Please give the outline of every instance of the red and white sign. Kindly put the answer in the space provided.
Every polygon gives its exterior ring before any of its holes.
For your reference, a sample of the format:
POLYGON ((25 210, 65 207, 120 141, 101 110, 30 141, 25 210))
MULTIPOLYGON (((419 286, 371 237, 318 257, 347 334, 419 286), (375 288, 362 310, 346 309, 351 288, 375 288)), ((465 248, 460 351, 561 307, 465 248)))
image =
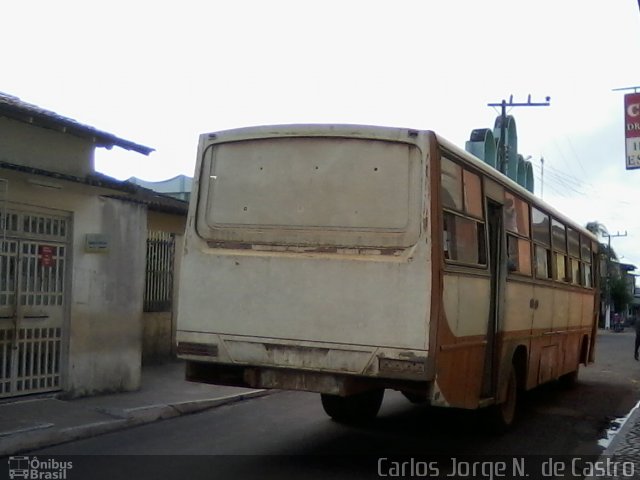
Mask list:
POLYGON ((626 94, 624 98, 625 106, 625 130, 626 152, 626 169, 635 169, 640 168, 640 93, 634 93, 630 94, 626 94))
POLYGON ((54 255, 56 247, 47 245, 40 245, 38 248, 39 265, 43 267, 50 267, 54 265, 54 255))

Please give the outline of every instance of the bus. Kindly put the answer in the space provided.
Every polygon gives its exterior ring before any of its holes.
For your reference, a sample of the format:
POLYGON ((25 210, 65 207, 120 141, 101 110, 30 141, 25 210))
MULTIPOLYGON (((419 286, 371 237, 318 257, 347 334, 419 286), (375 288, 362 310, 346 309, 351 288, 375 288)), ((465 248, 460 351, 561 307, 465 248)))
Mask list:
POLYGON ((518 393, 552 381, 575 382, 581 364, 593 363, 598 309, 598 241, 594 235, 493 168, 431 131, 355 125, 289 125, 241 128, 200 136, 180 277, 177 328, 177 353, 186 363, 186 378, 192 381, 254 388, 318 392, 325 412, 338 422, 361 422, 377 416, 386 389, 401 391, 411 402, 423 402, 437 407, 486 408, 495 424, 507 428, 514 422, 518 393))

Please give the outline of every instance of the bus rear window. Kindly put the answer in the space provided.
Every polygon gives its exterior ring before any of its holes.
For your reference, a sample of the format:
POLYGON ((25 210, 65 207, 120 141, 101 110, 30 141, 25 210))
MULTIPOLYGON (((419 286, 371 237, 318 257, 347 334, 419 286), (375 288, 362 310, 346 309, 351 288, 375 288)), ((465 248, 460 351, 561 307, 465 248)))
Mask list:
POLYGON ((315 138, 279 137, 218 144, 209 149, 203 161, 198 202, 198 231, 208 239, 231 239, 259 243, 385 246, 408 246, 417 240, 421 178, 419 153, 415 147, 400 142, 326 137, 315 138), (367 232, 353 236, 347 232, 367 232))

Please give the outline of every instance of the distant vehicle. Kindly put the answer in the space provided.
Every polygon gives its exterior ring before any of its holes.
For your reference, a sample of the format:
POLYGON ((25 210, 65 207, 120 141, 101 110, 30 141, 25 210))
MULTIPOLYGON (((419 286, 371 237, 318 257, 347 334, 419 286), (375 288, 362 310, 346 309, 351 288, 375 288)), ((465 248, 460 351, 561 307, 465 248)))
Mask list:
POLYGON ((343 125, 298 125, 248 128, 201 135, 183 259, 177 327, 178 355, 187 361, 187 378, 193 381, 258 388, 320 392, 324 410, 337 421, 362 421, 377 415, 385 389, 401 390, 410 401, 470 409, 488 406, 498 425, 509 426, 515 418, 517 391, 554 380, 575 381, 580 365, 593 362, 598 300, 594 283, 598 243, 592 234, 486 164, 431 131, 343 125))
POLYGON ((624 327, 625 327, 623 320, 619 313, 615 313, 613 316, 612 322, 613 324, 613 328, 612 328, 614 332, 620 332, 624 331, 624 327))

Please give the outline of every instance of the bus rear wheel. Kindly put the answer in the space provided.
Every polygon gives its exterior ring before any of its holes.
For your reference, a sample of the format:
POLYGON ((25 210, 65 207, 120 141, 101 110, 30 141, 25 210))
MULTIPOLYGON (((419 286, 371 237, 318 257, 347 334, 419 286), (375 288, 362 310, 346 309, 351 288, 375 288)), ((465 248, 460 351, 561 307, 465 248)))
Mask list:
POLYGON ((426 394, 414 393, 416 392, 408 391, 401 391, 402 395, 413 404, 423 404, 427 403, 427 399, 426 394))
POLYGON ((368 421, 375 418, 381 406, 384 394, 384 389, 377 389, 344 397, 327 394, 321 394, 322 405, 325 412, 334 420, 341 423, 360 423, 368 421))
POLYGON ((516 368, 512 365, 509 375, 505 400, 501 403, 490 407, 489 418, 492 428, 499 433, 507 431, 514 423, 516 418, 518 390, 516 368))
POLYGON ((559 377, 559 382, 562 388, 566 388, 567 389, 575 387, 578 381, 579 371, 579 365, 575 370, 569 373, 563 375, 559 377))

